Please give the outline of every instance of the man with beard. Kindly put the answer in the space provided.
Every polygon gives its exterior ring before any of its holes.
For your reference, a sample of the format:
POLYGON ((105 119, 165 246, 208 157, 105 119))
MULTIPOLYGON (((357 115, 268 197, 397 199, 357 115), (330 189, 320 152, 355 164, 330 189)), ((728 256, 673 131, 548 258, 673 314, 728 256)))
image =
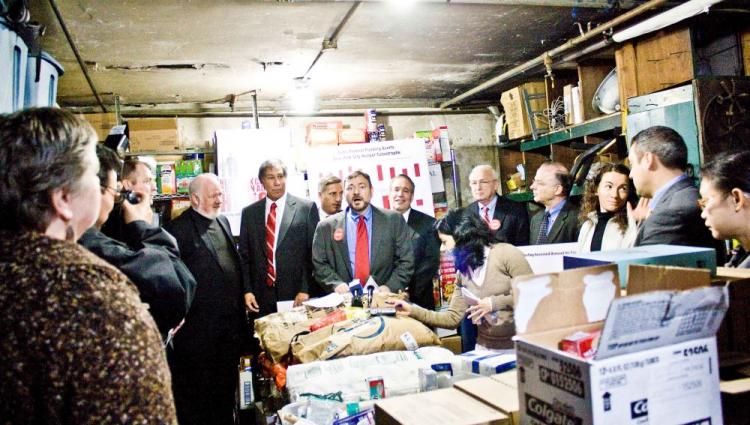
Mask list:
POLYGON ((412 234, 405 221, 398 213, 378 208, 370 204, 372 196, 372 185, 369 175, 357 169, 347 177, 345 183, 345 190, 348 207, 343 211, 320 223, 316 229, 313 244, 313 256, 314 274, 317 281, 329 289, 341 293, 349 292, 348 283, 357 278, 363 286, 371 276, 382 289, 398 292, 406 289, 414 271, 414 260, 411 244, 412 234))
POLYGON ((206 173, 194 178, 189 187, 191 207, 164 227, 176 237, 182 258, 196 279, 198 284, 194 300, 183 326, 174 338, 174 352, 172 357, 173 387, 179 424, 233 424, 237 370, 240 355, 249 350, 249 334, 242 299, 242 279, 240 258, 232 237, 228 220, 219 214, 223 201, 223 195, 217 175, 206 173))

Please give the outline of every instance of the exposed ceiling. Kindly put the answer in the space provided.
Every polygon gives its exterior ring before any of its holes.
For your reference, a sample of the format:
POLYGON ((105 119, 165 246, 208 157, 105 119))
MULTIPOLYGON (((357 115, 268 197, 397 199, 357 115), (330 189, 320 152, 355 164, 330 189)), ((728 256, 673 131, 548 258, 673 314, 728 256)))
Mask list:
MULTIPOLYGON (((405 8, 407 1, 315 1, 171 0, 56 0, 60 13, 105 104, 112 105, 114 93, 120 96, 123 105, 186 104, 214 104, 225 108, 230 95, 256 90, 261 110, 280 111, 288 109, 294 78, 304 76, 327 39, 335 41, 336 47, 324 52, 307 75, 322 107, 371 106, 432 107, 500 73, 557 46, 580 34, 576 23, 596 25, 609 20, 633 6, 633 1, 594 0, 504 1, 422 1, 405 8)), ((58 103, 69 106, 92 106, 97 104, 56 18, 48 0, 30 0, 32 19, 48 27, 41 46, 63 65, 66 74, 60 79, 58 103)), ((496 87, 468 99, 472 103, 497 102, 501 87, 496 87)), ((236 103, 246 105, 250 97, 243 94, 236 103)))

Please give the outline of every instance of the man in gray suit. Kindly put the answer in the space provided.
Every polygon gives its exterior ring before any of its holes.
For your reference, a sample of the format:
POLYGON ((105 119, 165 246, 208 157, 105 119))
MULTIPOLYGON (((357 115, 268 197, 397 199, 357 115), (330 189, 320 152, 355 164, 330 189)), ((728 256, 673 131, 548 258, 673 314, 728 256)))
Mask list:
POLYGON ((372 185, 369 175, 359 170, 346 177, 344 188, 348 205, 346 209, 319 223, 314 236, 312 253, 315 279, 330 290, 342 293, 349 291, 348 283, 356 278, 364 285, 371 276, 380 287, 395 292, 406 289, 414 271, 414 260, 412 251, 410 230, 401 215, 395 212, 381 209, 369 204, 372 197, 372 185))
POLYGON ((572 185, 572 179, 567 168, 560 162, 546 161, 538 169, 531 186, 534 196, 534 201, 543 205, 545 210, 532 217, 530 223, 530 235, 532 244, 547 244, 573 242, 577 241, 578 235, 578 207, 568 198, 572 185))
MULTIPOLYGON (((628 157, 631 165, 630 176, 640 197, 650 198, 645 220, 640 223, 635 246, 665 244, 712 247, 717 246, 700 216, 701 212, 697 204, 699 193, 685 173, 687 166, 687 148, 683 139, 675 130, 662 126, 654 126, 641 131, 632 139, 628 157)), ((717 251, 720 260, 724 255, 717 251)))

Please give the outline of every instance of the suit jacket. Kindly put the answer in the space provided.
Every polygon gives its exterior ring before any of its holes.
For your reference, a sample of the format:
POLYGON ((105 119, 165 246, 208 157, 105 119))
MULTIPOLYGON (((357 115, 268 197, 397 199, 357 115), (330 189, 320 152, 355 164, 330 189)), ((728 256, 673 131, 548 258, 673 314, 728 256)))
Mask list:
MULTIPOLYGON (((547 244, 577 242, 579 230, 578 217, 579 211, 578 206, 573 203, 570 198, 567 198, 565 204, 559 213, 548 233, 547 244)), ((531 244, 536 244, 537 237, 539 233, 544 213, 544 209, 531 218, 530 230, 531 244)))
POLYGON ((240 268, 241 261, 233 240, 228 220, 221 215, 217 219, 224 235, 230 243, 232 257, 239 270, 226 271, 220 264, 217 252, 207 232, 201 232, 201 220, 207 219, 190 208, 175 219, 165 224, 165 228, 176 238, 182 258, 197 281, 197 288, 194 299, 183 326, 174 338, 174 348, 178 361, 203 362, 219 363, 216 358, 226 362, 235 361, 249 342, 249 330, 246 324, 244 303, 242 297, 242 280, 240 268))
POLYGON ((723 248, 723 242, 714 240, 700 215, 700 210, 697 204, 699 193, 688 178, 679 181, 667 190, 648 218, 641 223, 635 242, 635 246, 661 244, 712 247, 717 249, 717 264, 723 264, 726 256, 723 248))
POLYGON ((293 300, 299 292, 309 293, 315 286, 312 276, 312 265, 311 254, 313 237, 319 218, 316 203, 287 194, 276 243, 276 281, 274 287, 268 287, 266 283, 267 267, 265 224, 265 199, 260 200, 243 209, 241 219, 240 242, 240 252, 243 262, 244 293, 253 292, 259 305, 261 316, 277 311, 275 302, 293 300))
POLYGON ((98 256, 116 267, 126 275, 137 287, 142 301, 149 305, 149 311, 153 317, 163 337, 185 317, 196 291, 196 281, 185 264, 180 260, 178 247, 175 238, 162 228, 150 226, 143 221, 136 221, 125 225, 127 230, 124 234, 130 240, 126 244, 105 235, 95 227, 88 229, 77 242, 98 256))
MULTIPOLYGON (((373 221, 372 225, 370 265, 371 274, 378 285, 386 285, 394 292, 407 289, 414 270, 414 259, 411 242, 414 235, 399 213, 381 209, 371 205, 373 221)), ((353 273, 348 251, 346 231, 346 219, 347 209, 328 218, 320 223, 315 231, 312 254, 315 279, 332 291, 339 283, 347 283, 353 280, 353 273)))
POLYGON ((409 213, 407 224, 415 233, 412 243, 414 252, 415 269, 409 284, 409 291, 410 301, 428 309, 434 309, 435 305, 433 289, 433 279, 439 267, 440 257, 440 241, 434 228, 435 219, 419 211, 412 209, 409 213))
MULTIPOLYGON (((494 213, 491 219, 500 221, 500 227, 494 231, 494 236, 500 236, 502 241, 509 243, 515 246, 522 246, 529 245, 529 218, 528 211, 525 204, 510 200, 502 196, 497 195, 497 200, 494 213)), ((474 201, 467 208, 469 212, 479 215, 479 210, 478 201, 474 201)))

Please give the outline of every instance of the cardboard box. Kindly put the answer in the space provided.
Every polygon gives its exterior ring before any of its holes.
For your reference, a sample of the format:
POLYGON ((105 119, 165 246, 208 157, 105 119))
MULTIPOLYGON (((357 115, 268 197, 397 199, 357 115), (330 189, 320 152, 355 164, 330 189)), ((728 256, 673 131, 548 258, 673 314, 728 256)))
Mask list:
POLYGON ((501 412, 454 388, 447 388, 438 390, 399 397, 379 400, 375 403, 375 419, 377 425, 413 425, 436 424, 467 425, 509 425, 509 418, 501 412))
POLYGON ((180 145, 180 138, 177 118, 139 118, 128 120, 130 147, 130 152, 146 152, 150 151, 165 152, 179 149, 180 145))
MULTIPOLYGON (((516 139, 524 137, 532 133, 528 114, 523 96, 524 90, 530 95, 543 95, 541 98, 530 100, 530 103, 532 111, 540 112, 547 108, 546 93, 546 88, 545 84, 542 80, 541 82, 529 82, 502 93, 501 98, 501 103, 504 109, 508 128, 508 135, 509 139, 516 139)), ((546 121, 540 117, 535 117, 535 124, 538 131, 545 132, 548 128, 546 121)))
POLYGON ((519 404, 517 382, 517 375, 515 371, 511 371, 501 374, 460 381, 454 384, 455 388, 500 411, 509 417, 513 425, 518 425, 520 421, 519 404))
MULTIPOLYGON (((559 290, 564 288, 548 286, 545 297, 559 300, 556 305, 538 301, 524 332, 519 331, 516 340, 521 424, 627 424, 640 423, 663 424, 695 424, 722 423, 716 342, 714 336, 728 307, 728 293, 723 287, 708 287, 679 292, 661 291, 620 298, 612 297, 611 285, 605 285, 608 291, 598 290, 589 295, 559 290), (560 339, 576 331, 589 331, 601 328, 602 334, 594 358, 586 360, 558 350, 557 345, 560 339), (607 298, 613 298, 603 322, 588 323, 580 313, 570 313, 606 303, 607 298), (562 312, 559 305, 566 305, 562 312)), ((529 284, 535 276, 513 279, 514 288, 529 284)))
POLYGON ((507 352, 499 352, 483 350, 474 350, 455 356, 459 363, 460 370, 467 373, 471 373, 486 376, 497 374, 514 368, 516 363, 515 358, 515 354, 510 350, 504 350, 507 352))
POLYGON ((710 271, 706 269, 702 269, 666 266, 660 266, 636 264, 628 264, 628 271, 627 294, 632 295, 657 290, 685 290, 700 287, 707 287, 711 285, 711 280, 710 271))
POLYGON ((323 121, 319 122, 314 122, 306 124, 306 142, 309 146, 330 145, 337 145, 339 142, 339 130, 343 129, 343 123, 340 121, 323 121))
POLYGON ((452 335, 450 336, 443 337, 440 339, 443 347, 449 350, 453 353, 457 355, 462 353, 462 348, 461 337, 458 335, 452 335))
POLYGON ((97 134, 99 141, 104 141, 112 128, 117 125, 117 113, 94 113, 92 114, 80 114, 79 116, 81 117, 91 124, 97 134))
POLYGON ((367 139, 365 130, 360 128, 354 129, 338 129, 338 144, 347 144, 366 143, 367 139))
POLYGON ((670 245, 649 245, 629 249, 605 251, 567 255, 563 257, 563 265, 565 270, 581 267, 586 267, 600 264, 617 263, 619 270, 620 280, 624 288, 627 281, 629 264, 643 264, 664 265, 693 268, 708 269, 713 277, 716 271, 716 251, 712 248, 693 247, 670 245))

